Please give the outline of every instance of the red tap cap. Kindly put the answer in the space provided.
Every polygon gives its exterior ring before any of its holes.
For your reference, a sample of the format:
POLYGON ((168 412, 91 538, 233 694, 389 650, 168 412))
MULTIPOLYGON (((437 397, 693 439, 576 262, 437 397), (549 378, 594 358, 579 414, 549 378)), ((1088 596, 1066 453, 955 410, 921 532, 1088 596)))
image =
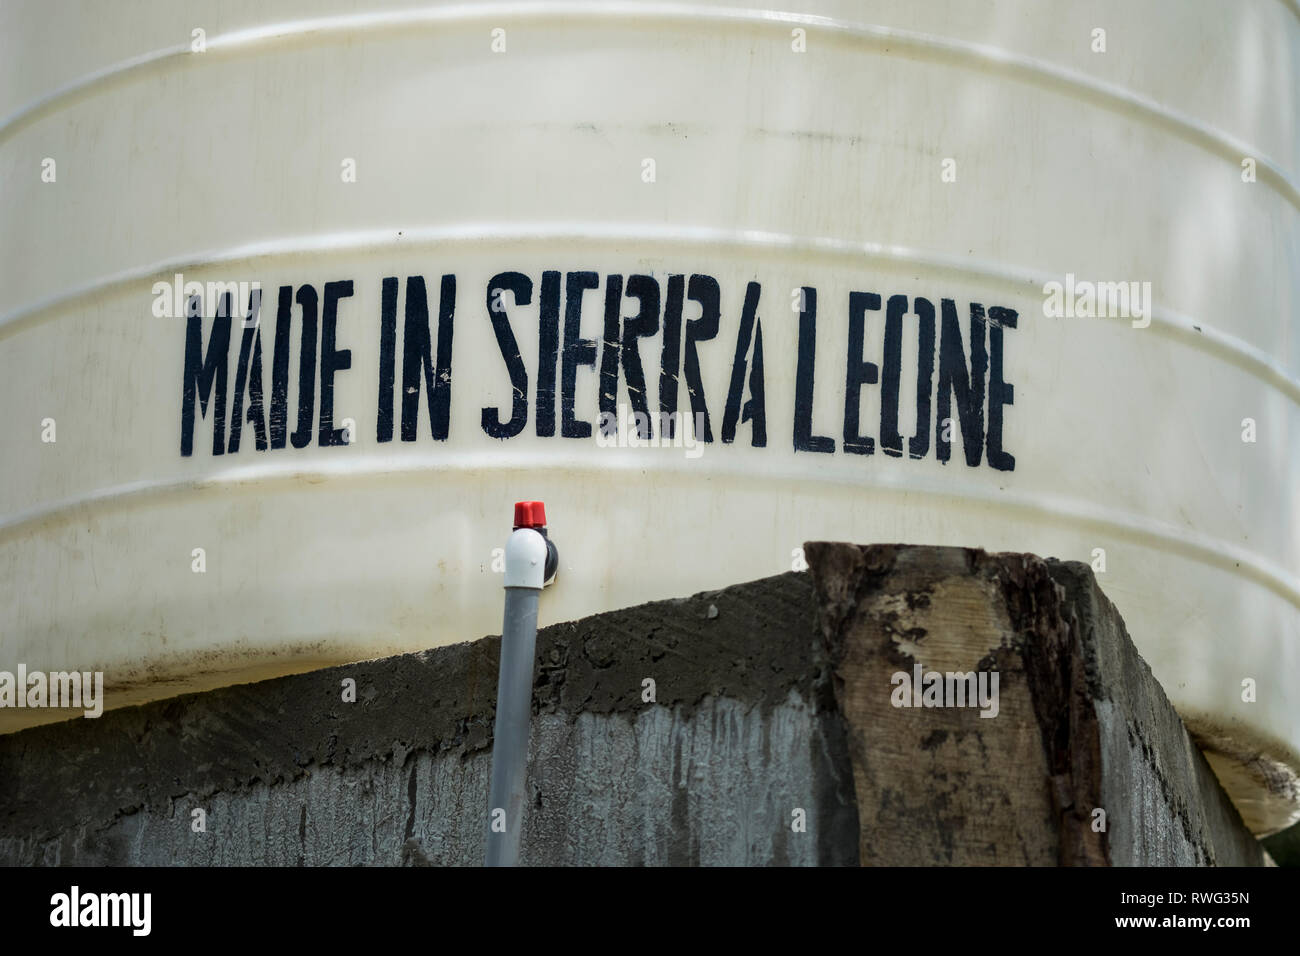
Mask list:
POLYGON ((514 529, 527 528, 535 529, 546 527, 546 521, 544 503, 540 501, 521 501, 514 504, 514 529))

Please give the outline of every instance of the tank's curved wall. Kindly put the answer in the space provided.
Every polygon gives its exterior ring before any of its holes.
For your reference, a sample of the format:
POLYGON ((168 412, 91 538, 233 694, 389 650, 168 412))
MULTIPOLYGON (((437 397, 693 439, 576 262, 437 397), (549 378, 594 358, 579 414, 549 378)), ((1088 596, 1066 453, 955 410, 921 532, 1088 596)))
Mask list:
MULTIPOLYGON (((356 13, 348 3, 139 4, 109 19, 93 4, 15 3, 0 10, 0 461, 0 669, 103 669, 115 703, 475 636, 499 628, 501 578, 492 571, 515 498, 544 498, 564 567, 542 610, 550 621, 790 569, 801 542, 816 538, 961 544, 1091 561, 1104 548, 1103 586, 1185 718, 1241 763, 1262 752, 1273 769, 1300 768, 1300 609, 1300 8, 1281 0, 1146 3, 803 3, 779 15, 726 4, 389 4, 382 13, 356 13), (229 334, 223 455, 213 456, 213 413, 192 416, 192 454, 182 455, 188 321, 155 314, 157 282, 261 282, 262 417, 297 431, 303 290, 351 363, 332 374, 333 427, 355 422, 351 445, 321 445, 320 338, 313 349, 309 445, 259 450, 240 323, 229 334), (761 381, 766 444, 756 448, 753 416, 695 458, 683 449, 606 448, 562 433, 568 359, 574 421, 597 421, 609 277, 659 293, 652 334, 635 338, 638 297, 622 295, 617 335, 637 341, 649 408, 658 411, 667 312, 681 308, 683 337, 666 377, 689 408, 688 328, 715 439, 721 439, 734 378, 738 410, 761 381), (971 302, 1009 328, 975 325, 1014 393, 1001 412, 1006 469, 990 466, 990 400, 982 400, 979 466, 966 465, 960 422, 948 462, 939 461, 941 360, 971 362, 971 302), (416 440, 401 441, 409 276, 424 276, 435 354, 442 275, 456 276, 446 440, 432 438, 424 375, 416 440), (936 360, 921 458, 883 454, 880 399, 889 389, 885 317, 891 296, 907 296, 898 361, 901 435, 917 435, 918 297, 936 311, 936 360), (1152 320, 1046 315, 1044 283, 1149 282, 1152 320), (506 291, 503 304, 524 375, 522 431, 502 440, 484 432, 484 407, 511 418, 516 394, 486 300, 495 275, 527 276, 530 303, 506 291), (861 428, 875 454, 845 453, 852 292, 881 296, 864 314, 861 428), (280 286, 292 287, 282 405, 272 398, 280 286), (571 330, 595 355, 565 349, 572 273, 597 274, 571 330), (707 337, 688 279, 716 279, 721 321, 707 337), (385 353, 392 355, 393 441, 379 442, 385 353), (759 284, 754 330, 735 370, 749 283, 759 284), (391 352, 385 337, 385 278, 396 278, 391 352), (799 287, 816 289, 816 323, 797 313, 799 287), (231 453, 234 394, 242 382, 241 447, 231 453), (795 449, 799 408, 810 412, 804 450, 795 449), (951 299, 962 340, 943 322, 951 299), (751 374, 761 329, 763 373, 751 374)), ((1286 783, 1235 787, 1260 830, 1286 820, 1286 783)), ((636 402, 614 348, 615 404, 636 402)), ((216 327, 209 308, 198 326, 204 356, 216 327)), ((7 711, 1 727, 42 717, 7 711)))

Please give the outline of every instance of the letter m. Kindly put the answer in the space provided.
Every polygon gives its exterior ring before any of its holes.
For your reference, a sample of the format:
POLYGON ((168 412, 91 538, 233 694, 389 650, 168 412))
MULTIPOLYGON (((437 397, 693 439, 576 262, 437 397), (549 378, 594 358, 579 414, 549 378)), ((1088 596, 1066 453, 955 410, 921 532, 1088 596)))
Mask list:
POLYGON ((130 925, 132 912, 130 895, 123 893, 117 894, 103 893, 101 897, 101 926, 123 926, 130 925))
POLYGON ((1101 317, 1130 317, 1129 304, 1129 288, 1127 282, 1097 282, 1097 296, 1098 312, 1101 317))
POLYGON ((194 314, 187 318, 183 380, 181 455, 188 456, 192 455, 196 393, 199 400, 200 415, 206 418, 209 401, 214 399, 213 420, 213 455, 222 455, 225 445, 225 431, 227 372, 231 322, 229 315, 215 317, 206 357, 202 350, 202 319, 194 314))
POLYGON ((51 672, 49 678, 51 697, 55 700, 61 702, 61 706, 70 707, 81 705, 81 673, 75 672, 51 672))
POLYGON ((947 687, 946 699, 949 707, 963 707, 974 706, 978 699, 977 694, 977 676, 975 672, 951 672, 946 675, 947 687))

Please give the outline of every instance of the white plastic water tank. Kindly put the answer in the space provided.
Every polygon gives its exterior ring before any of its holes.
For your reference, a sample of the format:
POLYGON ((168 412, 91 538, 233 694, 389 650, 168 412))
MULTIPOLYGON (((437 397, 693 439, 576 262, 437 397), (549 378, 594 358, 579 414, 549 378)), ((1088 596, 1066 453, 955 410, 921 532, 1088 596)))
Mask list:
MULTIPOLYGON (((804 540, 904 541, 1029 551, 1092 563, 1136 641, 1257 831, 1295 819, 1300 758, 1300 407, 1300 10, 1293 0, 1102 2, 802 2, 783 12, 727 3, 389 3, 361 13, 348 1, 99 4, 25 1, 0 8, 0 670, 103 670, 111 705, 474 637, 500 628, 500 549, 516 498, 544 499, 563 567, 541 610, 547 622, 798 568, 804 540), (648 449, 600 439, 601 412, 622 420, 643 408, 658 439, 661 412, 707 412, 708 441, 648 449), (252 283, 261 285, 257 321, 244 322, 252 283), (235 318, 214 317, 229 282, 235 318)), ((4 708, 0 730, 66 715, 4 708)))

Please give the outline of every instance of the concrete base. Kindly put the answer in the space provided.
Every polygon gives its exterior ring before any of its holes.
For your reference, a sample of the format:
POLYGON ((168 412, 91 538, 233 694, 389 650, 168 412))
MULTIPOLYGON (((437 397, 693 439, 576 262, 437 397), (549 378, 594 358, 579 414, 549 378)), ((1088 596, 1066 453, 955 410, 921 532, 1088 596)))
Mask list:
POLYGON ((1260 865, 1266 858, 1216 780, 1086 565, 965 549, 814 544, 805 546, 816 586, 823 631, 836 675, 835 694, 847 726, 859 807, 861 861, 874 864, 1077 865, 1260 865), (953 706, 952 693, 932 695, 941 706, 927 706, 919 686, 902 696, 900 675, 966 675, 997 687, 996 707, 953 706))
MULTIPOLYGON (((539 634, 524 862, 530 864, 1261 864, 1267 858, 1245 828, 1084 566, 960 549, 812 544, 806 548, 812 574, 787 574, 685 599, 650 604, 546 628, 539 634), (921 669, 999 673, 998 715, 988 719, 972 708, 894 707, 892 678, 921 669)), ((482 858, 499 638, 196 694, 0 736, 0 864, 477 864, 482 858)))

